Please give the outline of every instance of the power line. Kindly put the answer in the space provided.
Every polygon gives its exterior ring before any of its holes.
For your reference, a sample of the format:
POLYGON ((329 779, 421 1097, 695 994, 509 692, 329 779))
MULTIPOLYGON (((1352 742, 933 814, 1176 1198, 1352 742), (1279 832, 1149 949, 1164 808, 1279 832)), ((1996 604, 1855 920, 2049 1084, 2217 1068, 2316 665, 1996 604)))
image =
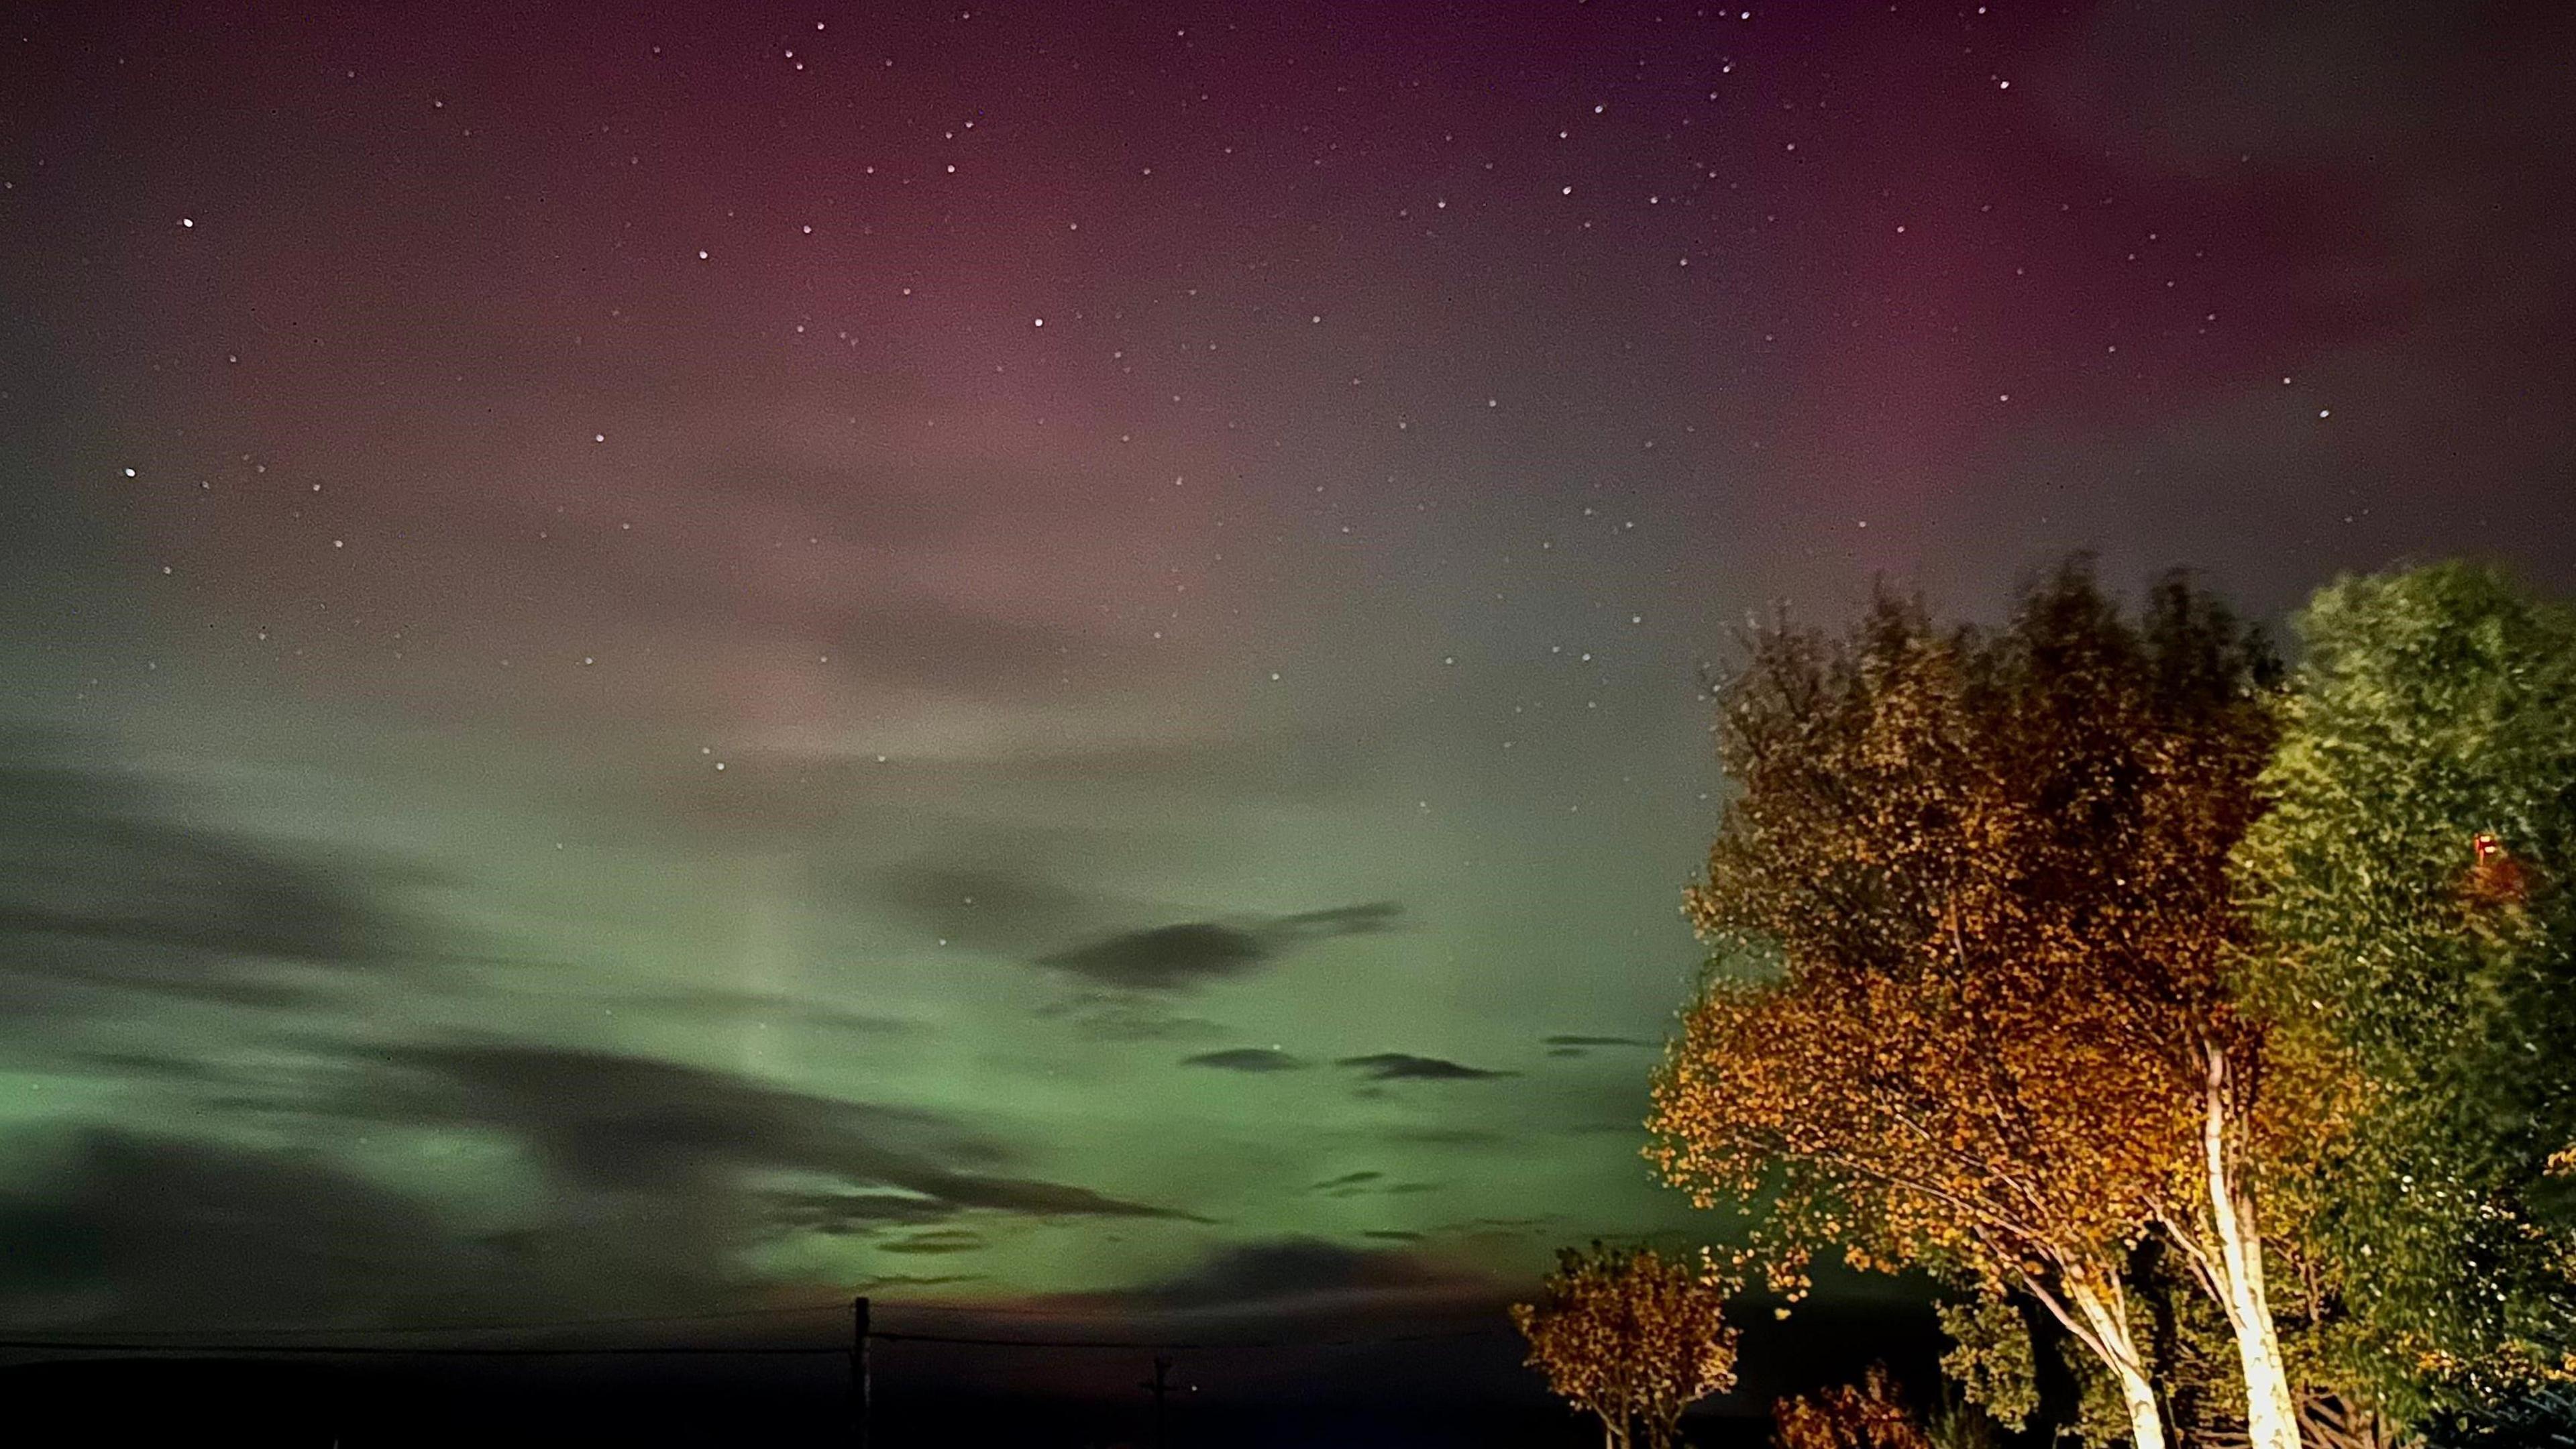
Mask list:
POLYGON ((869 1336, 877 1341, 1020 1348, 1194 1351, 1265 1350, 1357 1346, 1451 1340, 1495 1336, 1504 1331, 1499 1326, 1446 1332, 1316 1338, 1190 1341, 1167 1339, 1110 1340, 1090 1339, 1034 1339, 872 1332, 869 1336))
MULTIPOLYGON (((137 1339, 55 1339, 0 1339, 0 1351, 87 1352, 157 1354, 431 1357, 735 1356, 839 1355, 850 1352, 846 1346, 716 1345, 461 1345, 172 1342, 137 1339)), ((866 1333, 870 1341, 1001 1348, 1073 1350, 1222 1351, 1342 1347, 1468 1339, 1497 1335, 1499 1327, 1428 1333, 1208 1341, 1002 1338, 875 1331, 866 1333)))
MULTIPOLYGON (((121 1329, 109 1335, 115 1341, 176 1339, 197 1341, 249 1337, 265 1339, 306 1339, 335 1336, 379 1337, 414 1334, 533 1332, 628 1326, 704 1323, 848 1314, 847 1303, 822 1304, 681 1314, 461 1323, 329 1327, 121 1329)), ((1065 1322, 1122 1317, 1112 1309, 1036 1309, 947 1304, 879 1302, 878 1309, 900 1315, 918 1312, 939 1312, 997 1318, 1021 1318, 1065 1322)), ((1192 1309, 1196 1312, 1242 1311, 1251 1304, 1192 1309)), ((74 1329, 56 1335, 62 1341, 87 1340, 88 1335, 74 1329)), ((1018 1343, 1022 1340, 973 1340, 959 1337, 956 1342, 1018 1343)), ((925 1335, 913 1335, 918 1341, 952 1341, 925 1335)))
MULTIPOLYGON (((921 1312, 963 1314, 983 1317, 1069 1320, 1187 1314, 1215 1314, 1250 1311, 1264 1307, 1277 1307, 1275 1300, 1243 1299, 1227 1302, 1155 1307, 1128 1305, 1033 1307, 984 1306, 958 1303, 906 1302, 876 1299, 879 1309, 899 1313, 921 1312)), ((1499 1303, 1489 1305, 1468 1303, 1451 1308, 1449 1312, 1481 1314, 1500 1311, 1499 1303)))
POLYGON ((843 1355, 846 1347, 719 1345, 511 1346, 351 1344, 221 1344, 142 1341, 0 1339, 0 1351, 95 1352, 217 1356, 248 1355, 438 1357, 496 1357, 843 1355))

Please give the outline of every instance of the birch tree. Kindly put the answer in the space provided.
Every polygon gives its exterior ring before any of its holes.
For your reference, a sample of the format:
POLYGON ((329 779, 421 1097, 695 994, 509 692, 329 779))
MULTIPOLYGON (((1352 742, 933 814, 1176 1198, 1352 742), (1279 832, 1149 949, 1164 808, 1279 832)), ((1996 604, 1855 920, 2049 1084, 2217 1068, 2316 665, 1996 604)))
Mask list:
POLYGON ((2267 694, 2276 672, 2258 636, 2184 580, 2165 580, 2133 623, 2100 591, 2080 558, 2026 592, 2004 630, 1936 626, 1919 601, 1883 594, 1845 635, 1775 625, 1751 634, 1746 668, 1720 689, 1719 757, 1739 786, 1686 907, 1716 959, 1656 1082, 1651 1157, 1699 1200, 1761 1204, 1754 1254, 1795 1285, 1813 1251, 1833 1243, 1858 1267, 1926 1266, 1988 1291, 2027 1291, 2111 1374, 2140 1449, 2160 1449, 2166 1438, 2126 1266, 2148 1233, 2168 1234, 2228 1319, 2244 1370, 2250 1433, 2256 1449, 2297 1449, 2292 1400, 2268 1304, 2251 1163, 2260 1158, 2263 1033, 2230 1008, 2223 971, 2242 934, 2225 875, 2226 855, 2256 811, 2251 785, 2273 739, 2267 694))

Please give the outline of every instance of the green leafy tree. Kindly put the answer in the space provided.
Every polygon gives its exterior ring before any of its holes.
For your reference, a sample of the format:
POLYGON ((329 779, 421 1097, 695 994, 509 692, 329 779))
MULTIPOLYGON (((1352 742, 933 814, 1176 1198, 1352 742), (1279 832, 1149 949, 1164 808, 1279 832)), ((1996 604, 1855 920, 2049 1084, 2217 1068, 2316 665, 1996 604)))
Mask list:
POLYGON ((1951 1345, 1939 1361, 1943 1373, 1967 1401, 2005 1429, 2017 1434, 2025 1430, 2040 1407, 2035 1350, 2032 1335, 2016 1301, 1999 1294, 1980 1294, 1964 1301, 1936 1304, 1937 1318, 1951 1345))
POLYGON ((1652 1249, 1605 1247, 1596 1241, 1589 1250, 1563 1249, 1536 1302, 1511 1306, 1510 1317, 1530 1344, 1529 1364, 1543 1372, 1555 1393, 1600 1419, 1607 1449, 1666 1449, 1677 1442, 1681 1415, 1692 1403, 1733 1386, 1737 1331, 1724 1320, 1725 1289, 1684 1264, 1664 1258, 1652 1249))
POLYGON ((2264 943, 2244 967, 2246 995, 2272 1021, 2279 1046, 2355 1080, 2354 1124, 2304 1154, 2299 1227, 2320 1302, 2315 1354, 2363 1402, 2348 1407, 2419 1427, 2502 1402, 2568 1375, 2576 1342, 2568 1184, 2550 1168, 2576 1128, 2576 728, 2576 611, 2536 598, 2493 570, 2456 563, 2340 581, 2319 592, 2297 622, 2306 653, 2284 707, 2285 738, 2260 783, 2274 804, 2237 851, 2240 881, 2264 943))
MULTIPOLYGON (((2176 1309, 2193 1316, 2195 1328, 2205 1328, 2220 1317, 2200 1289, 2163 1270, 2150 1253, 2131 1265, 2130 1327, 2163 1414, 2180 1443, 2196 1446, 2244 1445, 2243 1393, 2226 1360, 2201 1356, 2210 1341, 2196 1334, 2190 1342, 2177 1341, 2176 1309)), ((2017 1434, 2043 1421, 2039 1379, 2040 1341, 2013 1299, 1984 1296, 1935 1306, 1950 1347, 1941 1358, 1941 1367, 1966 1402, 2017 1434)), ((2060 1335, 2053 1344, 2074 1392, 2068 1421, 2056 1427, 2054 1435, 2101 1449, 2131 1436, 2130 1410, 2119 1377, 2079 1341, 2060 1335)), ((2228 1334, 2220 1324, 2215 1340, 2223 1350, 2228 1334)))

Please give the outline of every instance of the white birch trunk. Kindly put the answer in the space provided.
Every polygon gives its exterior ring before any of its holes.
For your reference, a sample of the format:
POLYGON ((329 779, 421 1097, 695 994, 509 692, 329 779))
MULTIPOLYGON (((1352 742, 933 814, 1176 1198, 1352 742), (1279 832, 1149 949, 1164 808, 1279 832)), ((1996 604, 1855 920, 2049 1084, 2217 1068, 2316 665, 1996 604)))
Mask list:
POLYGON ((2135 1449, 2165 1449, 2166 1438, 2158 1404, 2128 1321, 2117 1305, 2090 1284, 2068 1281, 2063 1294, 2083 1322, 2091 1347, 2114 1375, 2129 1419, 2135 1449))
POLYGON ((2236 1183, 2227 1131, 2230 1103, 2229 1067, 2222 1049, 2211 1047, 2207 1054, 2203 1139, 2208 1196, 2218 1253, 2215 1266, 2222 1307, 2236 1339, 2246 1394, 2249 1449, 2300 1449, 2297 1413, 2265 1287, 2262 1248, 2250 1190, 2236 1183))

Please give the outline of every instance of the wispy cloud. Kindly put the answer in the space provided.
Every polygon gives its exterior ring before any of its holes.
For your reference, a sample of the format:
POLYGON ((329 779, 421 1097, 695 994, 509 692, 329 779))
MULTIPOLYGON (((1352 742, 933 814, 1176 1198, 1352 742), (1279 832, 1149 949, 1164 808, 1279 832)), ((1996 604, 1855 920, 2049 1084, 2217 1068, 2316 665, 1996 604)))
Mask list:
MULTIPOLYGON (((1085 1216, 1185 1219, 1193 1214, 1116 1197, 1083 1187, 1005 1172, 1013 1154, 942 1113, 811 1095, 727 1073, 652 1058, 505 1042, 402 1047, 384 1050, 350 1089, 346 1109, 390 1122, 501 1131, 515 1137, 571 1189, 679 1194, 731 1186, 752 1175, 786 1173, 839 1178, 854 1190, 837 1201, 851 1214, 920 1222, 941 1215, 913 1201, 935 1204, 945 1215, 978 1208, 1038 1217, 1085 1216)), ((826 1203, 810 1198, 800 1205, 809 1222, 826 1203)))
POLYGON ((1167 925, 1119 934, 1076 948, 1041 957, 1037 963, 1103 986, 1140 991, 1176 991, 1213 979, 1246 974, 1279 954, 1276 944, 1261 932, 1206 921, 1167 925))
POLYGON ((1359 1249, 1305 1237, 1243 1243, 1221 1249, 1191 1269, 1123 1295, 1140 1306, 1180 1310, 1338 1300, 1344 1303, 1490 1291, 1485 1279, 1464 1277, 1400 1249, 1359 1249))
POLYGON ((1403 912, 1393 901, 1369 903, 1233 923, 1213 921, 1182 922, 1125 932, 1037 958, 1037 964, 1105 988, 1139 992, 1179 992, 1210 981, 1249 974, 1301 945, 1331 938, 1384 932, 1393 929, 1403 912))
POLYGON ((323 858, 284 843, 215 825, 148 776, 89 760, 73 741, 0 737, 0 884, 0 992, 8 1025, 122 1014, 149 1002, 277 1009, 306 1006, 361 987, 453 985, 461 967, 498 959, 466 950, 395 904, 399 886, 416 883, 391 862, 323 858))
POLYGON ((1361 1186, 1383 1179, 1385 1173, 1375 1170, 1359 1170, 1317 1183, 1310 1190, 1329 1193, 1337 1190, 1361 1186))
POLYGON ((1307 1060, 1274 1048, 1247 1047, 1208 1052, 1185 1058, 1181 1064, 1242 1073, 1260 1074, 1300 1070, 1312 1065, 1307 1060))
POLYGON ((1366 1195, 1409 1195, 1439 1190, 1439 1184, 1421 1181, 1388 1181, 1386 1173, 1376 1170, 1357 1170, 1315 1184, 1308 1190, 1327 1197, 1344 1198, 1366 1195))
POLYGON ((1373 1081, 1454 1081, 1494 1079, 1516 1075, 1510 1071, 1482 1069, 1439 1058, 1391 1052, 1341 1058, 1335 1065, 1360 1071, 1373 1081))
POLYGON ((940 1228, 918 1232, 907 1237, 879 1242, 874 1245, 876 1251, 901 1254, 940 1255, 978 1251, 986 1246, 986 1240, 979 1234, 960 1228, 940 1228))
POLYGON ((1586 1056, 1595 1048, 1651 1048, 1658 1044, 1639 1038, 1609 1035, 1553 1034, 1542 1039, 1551 1057, 1564 1058, 1578 1058, 1586 1056))

